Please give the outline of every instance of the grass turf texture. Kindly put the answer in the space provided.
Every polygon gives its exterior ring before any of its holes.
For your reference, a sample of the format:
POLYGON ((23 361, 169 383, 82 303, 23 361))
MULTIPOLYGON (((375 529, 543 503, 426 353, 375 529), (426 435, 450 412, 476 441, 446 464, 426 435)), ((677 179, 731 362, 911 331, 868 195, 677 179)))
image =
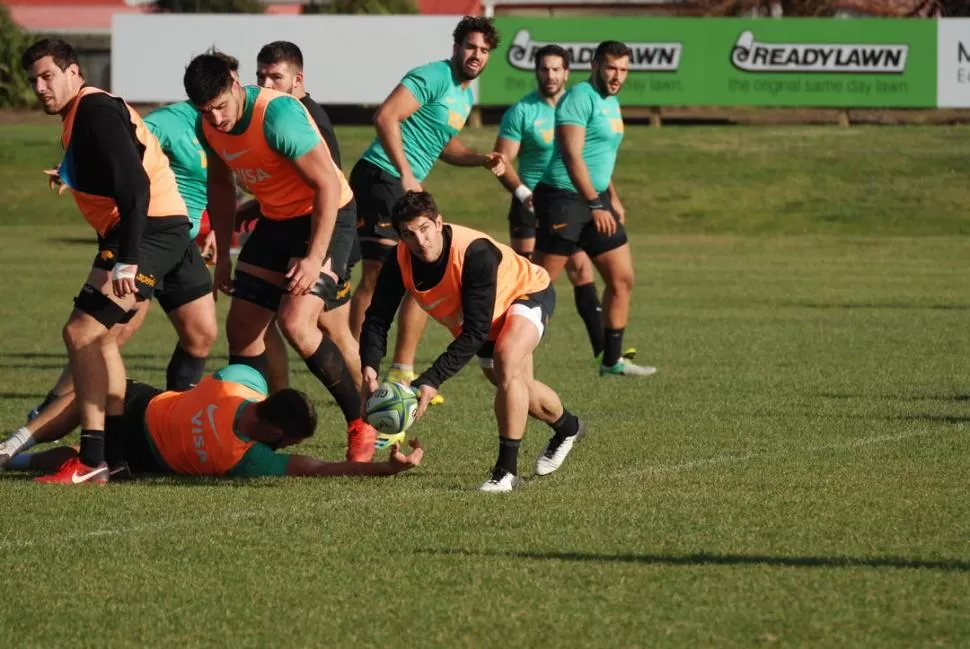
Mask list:
MULTIPOLYGON (((629 128, 616 180, 627 207, 638 275, 628 339, 660 373, 646 380, 597 379, 566 279, 559 282, 559 306, 536 358, 536 369, 589 424, 590 433, 559 472, 502 498, 477 493, 497 450, 489 386, 473 364, 442 388, 448 401, 408 431, 427 445, 425 465, 391 480, 259 480, 250 482, 163 478, 137 484, 75 489, 33 485, 21 474, 0 474, 4 586, 0 591, 0 646, 429 646, 682 647, 686 646, 873 647, 956 647, 970 644, 970 509, 966 492, 968 467, 970 259, 963 153, 970 144, 970 128, 629 128)), ((0 127, 2 298, 0 305, 0 426, 11 432, 43 396, 65 360, 59 332, 95 248, 69 197, 50 195, 40 171, 58 161, 56 127, 0 127)), ((426 183, 447 216, 504 237, 507 197, 486 171, 438 166, 426 183)), ((175 335, 157 310, 124 352, 130 375, 160 385, 175 335)), ((292 384, 315 395, 322 424, 304 451, 337 460, 345 443, 339 412, 297 359, 291 359, 292 384)), ((525 475, 548 437, 545 427, 531 422, 519 461, 525 475)), ((339 128, 345 159, 353 162, 372 134, 368 129, 339 128)), ((443 328, 431 325, 418 359, 424 367, 449 340, 443 328)), ((494 130, 467 133, 474 145, 489 146, 494 130)), ((208 369, 227 357, 222 336, 208 369)))

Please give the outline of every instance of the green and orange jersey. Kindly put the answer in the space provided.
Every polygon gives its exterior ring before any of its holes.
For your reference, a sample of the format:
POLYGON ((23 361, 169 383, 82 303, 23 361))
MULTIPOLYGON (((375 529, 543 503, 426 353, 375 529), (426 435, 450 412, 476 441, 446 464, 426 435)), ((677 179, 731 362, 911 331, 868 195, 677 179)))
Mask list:
POLYGON ((265 380, 259 372, 245 365, 229 365, 202 379, 195 387, 183 392, 165 391, 152 399, 145 412, 145 430, 151 450, 160 466, 176 474, 239 477, 280 476, 286 474, 289 456, 275 453, 269 446, 247 438, 237 430, 236 425, 244 411, 267 396, 268 388, 265 380))
MULTIPOLYGON (((227 134, 218 131, 203 119, 199 129, 199 139, 210 155, 219 157, 232 171, 238 182, 255 197, 264 217, 275 220, 286 220, 310 214, 314 208, 315 192, 298 174, 292 163, 309 152, 321 142, 326 149, 326 143, 308 111, 300 101, 287 94, 255 86, 246 86, 242 118, 227 134)), ((352 201, 353 194, 347 181, 340 168, 335 165, 328 148, 326 159, 338 176, 341 185, 339 205, 343 207, 352 201)))

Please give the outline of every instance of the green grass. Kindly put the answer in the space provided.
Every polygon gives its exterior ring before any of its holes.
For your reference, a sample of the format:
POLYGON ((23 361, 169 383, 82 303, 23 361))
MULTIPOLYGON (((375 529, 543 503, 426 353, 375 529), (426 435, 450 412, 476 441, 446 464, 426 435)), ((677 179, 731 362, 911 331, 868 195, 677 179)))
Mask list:
MULTIPOLYGON (((491 465, 496 447, 489 387, 473 366, 443 386, 447 405, 433 409, 414 430, 428 448, 424 466, 390 480, 263 480, 252 482, 161 479, 97 489, 41 488, 17 473, 0 474, 0 537, 4 574, 0 591, 0 646, 461 647, 958 647, 970 645, 970 509, 968 497, 970 246, 962 158, 970 133, 964 128, 630 128, 617 177, 630 217, 638 277, 628 339, 660 373, 642 381, 596 379, 567 283, 560 283, 558 311, 537 356, 537 370, 588 423, 591 432, 559 472, 503 498, 475 493, 491 465)), ((0 427, 12 431, 46 391, 64 361, 59 332, 93 251, 92 237, 67 196, 50 195, 39 171, 57 160, 56 129, 0 128, 0 257, 0 427)), ((507 199, 485 171, 438 168, 427 183, 451 218, 502 234, 507 199)), ((175 336, 156 312, 124 352, 131 375, 160 385, 175 336)), ((297 360, 292 382, 317 397, 322 423, 306 452, 337 459, 344 449, 340 414, 297 360)), ((519 466, 527 474, 548 433, 531 422, 519 466)), ((422 345, 419 363, 427 364, 448 341, 443 328, 431 327, 422 345)), ((352 161, 367 142, 366 129, 341 128, 346 160, 352 161)), ((491 142, 492 130, 467 134, 479 146, 491 142)), ((214 369, 227 351, 221 338, 209 366, 214 369)))

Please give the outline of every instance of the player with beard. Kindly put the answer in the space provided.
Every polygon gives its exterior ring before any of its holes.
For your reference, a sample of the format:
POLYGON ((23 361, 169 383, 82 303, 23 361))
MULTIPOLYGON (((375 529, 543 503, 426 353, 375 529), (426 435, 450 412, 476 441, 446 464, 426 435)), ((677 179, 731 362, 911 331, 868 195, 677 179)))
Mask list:
POLYGON ((625 130, 617 97, 629 72, 630 49, 619 41, 606 41, 599 44, 594 53, 589 79, 570 88, 559 101, 555 115, 556 133, 551 159, 534 191, 533 203, 537 217, 536 261, 546 269, 554 282, 576 250, 586 251, 606 284, 603 302, 603 352, 599 364, 599 376, 648 376, 657 372, 654 367, 636 365, 622 354, 623 335, 627 324, 634 277, 633 263, 625 228, 625 213, 612 179, 617 153, 625 130))
MULTIPOLYGON (((569 53, 559 45, 549 44, 537 50, 534 57, 537 89, 512 106, 504 113, 495 147, 511 163, 517 156, 519 160, 518 172, 509 164, 504 175, 499 177, 500 182, 513 195, 508 216, 511 247, 519 254, 531 259, 535 244, 536 219, 532 202, 532 191, 542 176, 552 156, 555 131, 555 107, 564 93, 569 74, 569 53)), ((568 257, 566 272, 573 286, 576 308, 586 327, 595 358, 603 353, 603 318, 592 265, 586 253, 581 248, 568 257)), ((624 357, 631 358, 635 355, 635 349, 624 352, 624 357)))
MULTIPOLYGON (((421 184, 439 157, 454 166, 485 166, 498 175, 505 173, 505 162, 499 153, 482 153, 469 149, 457 138, 472 108, 473 94, 469 84, 485 70, 491 51, 499 44, 499 36, 491 18, 465 16, 453 31, 453 51, 450 59, 433 62, 410 70, 378 109, 374 117, 377 136, 350 173, 350 183, 359 202, 358 233, 363 261, 363 273, 351 302, 351 328, 358 340, 366 311, 371 302, 380 269, 394 250, 399 238, 391 222, 392 207, 406 191, 422 191, 421 184)), ((406 384, 415 378, 413 367, 416 350, 427 321, 427 315, 413 299, 406 298, 401 308, 397 344, 388 380, 406 384)), ((438 394, 435 403, 443 401, 438 394)))
MULTIPOLYGON (((311 98, 304 85, 304 61, 302 52, 296 44, 288 41, 274 41, 263 46, 257 55, 257 85, 291 95, 300 101, 306 108, 328 146, 333 160, 337 167, 341 167, 340 149, 331 119, 320 105, 311 98)), ((354 247, 345 272, 338 286, 337 297, 330 308, 321 313, 318 324, 321 329, 339 348, 358 388, 360 384, 360 374, 358 344, 349 327, 350 282, 353 266, 360 260, 359 245, 354 237, 354 247)), ((288 367, 286 347, 278 328, 274 323, 267 331, 266 338, 267 378, 271 390, 275 391, 288 386, 288 367)), ((251 201, 240 207, 239 216, 243 220, 254 218, 258 215, 258 207, 255 201, 251 201)))

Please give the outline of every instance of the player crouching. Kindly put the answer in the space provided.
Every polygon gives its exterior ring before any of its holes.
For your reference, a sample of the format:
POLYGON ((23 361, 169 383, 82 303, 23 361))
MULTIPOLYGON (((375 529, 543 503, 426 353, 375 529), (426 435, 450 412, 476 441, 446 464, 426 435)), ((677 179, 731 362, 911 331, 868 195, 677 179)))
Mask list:
POLYGON ((485 234, 459 225, 445 224, 429 192, 408 192, 398 200, 392 211, 392 225, 401 237, 396 249, 382 267, 362 330, 360 345, 364 400, 378 387, 379 364, 386 351, 388 330, 405 294, 410 294, 430 316, 448 328, 455 339, 426 371, 411 383, 420 396, 416 419, 421 417, 442 383, 460 370, 477 354, 486 377, 497 387, 494 405, 499 431, 499 454, 490 479, 480 487, 485 492, 509 492, 518 484, 517 455, 529 414, 551 426, 554 434, 535 464, 535 474, 546 475, 558 469, 584 431, 583 422, 563 408, 559 396, 550 388, 533 377, 533 354, 555 305, 555 293, 546 271, 485 234))

